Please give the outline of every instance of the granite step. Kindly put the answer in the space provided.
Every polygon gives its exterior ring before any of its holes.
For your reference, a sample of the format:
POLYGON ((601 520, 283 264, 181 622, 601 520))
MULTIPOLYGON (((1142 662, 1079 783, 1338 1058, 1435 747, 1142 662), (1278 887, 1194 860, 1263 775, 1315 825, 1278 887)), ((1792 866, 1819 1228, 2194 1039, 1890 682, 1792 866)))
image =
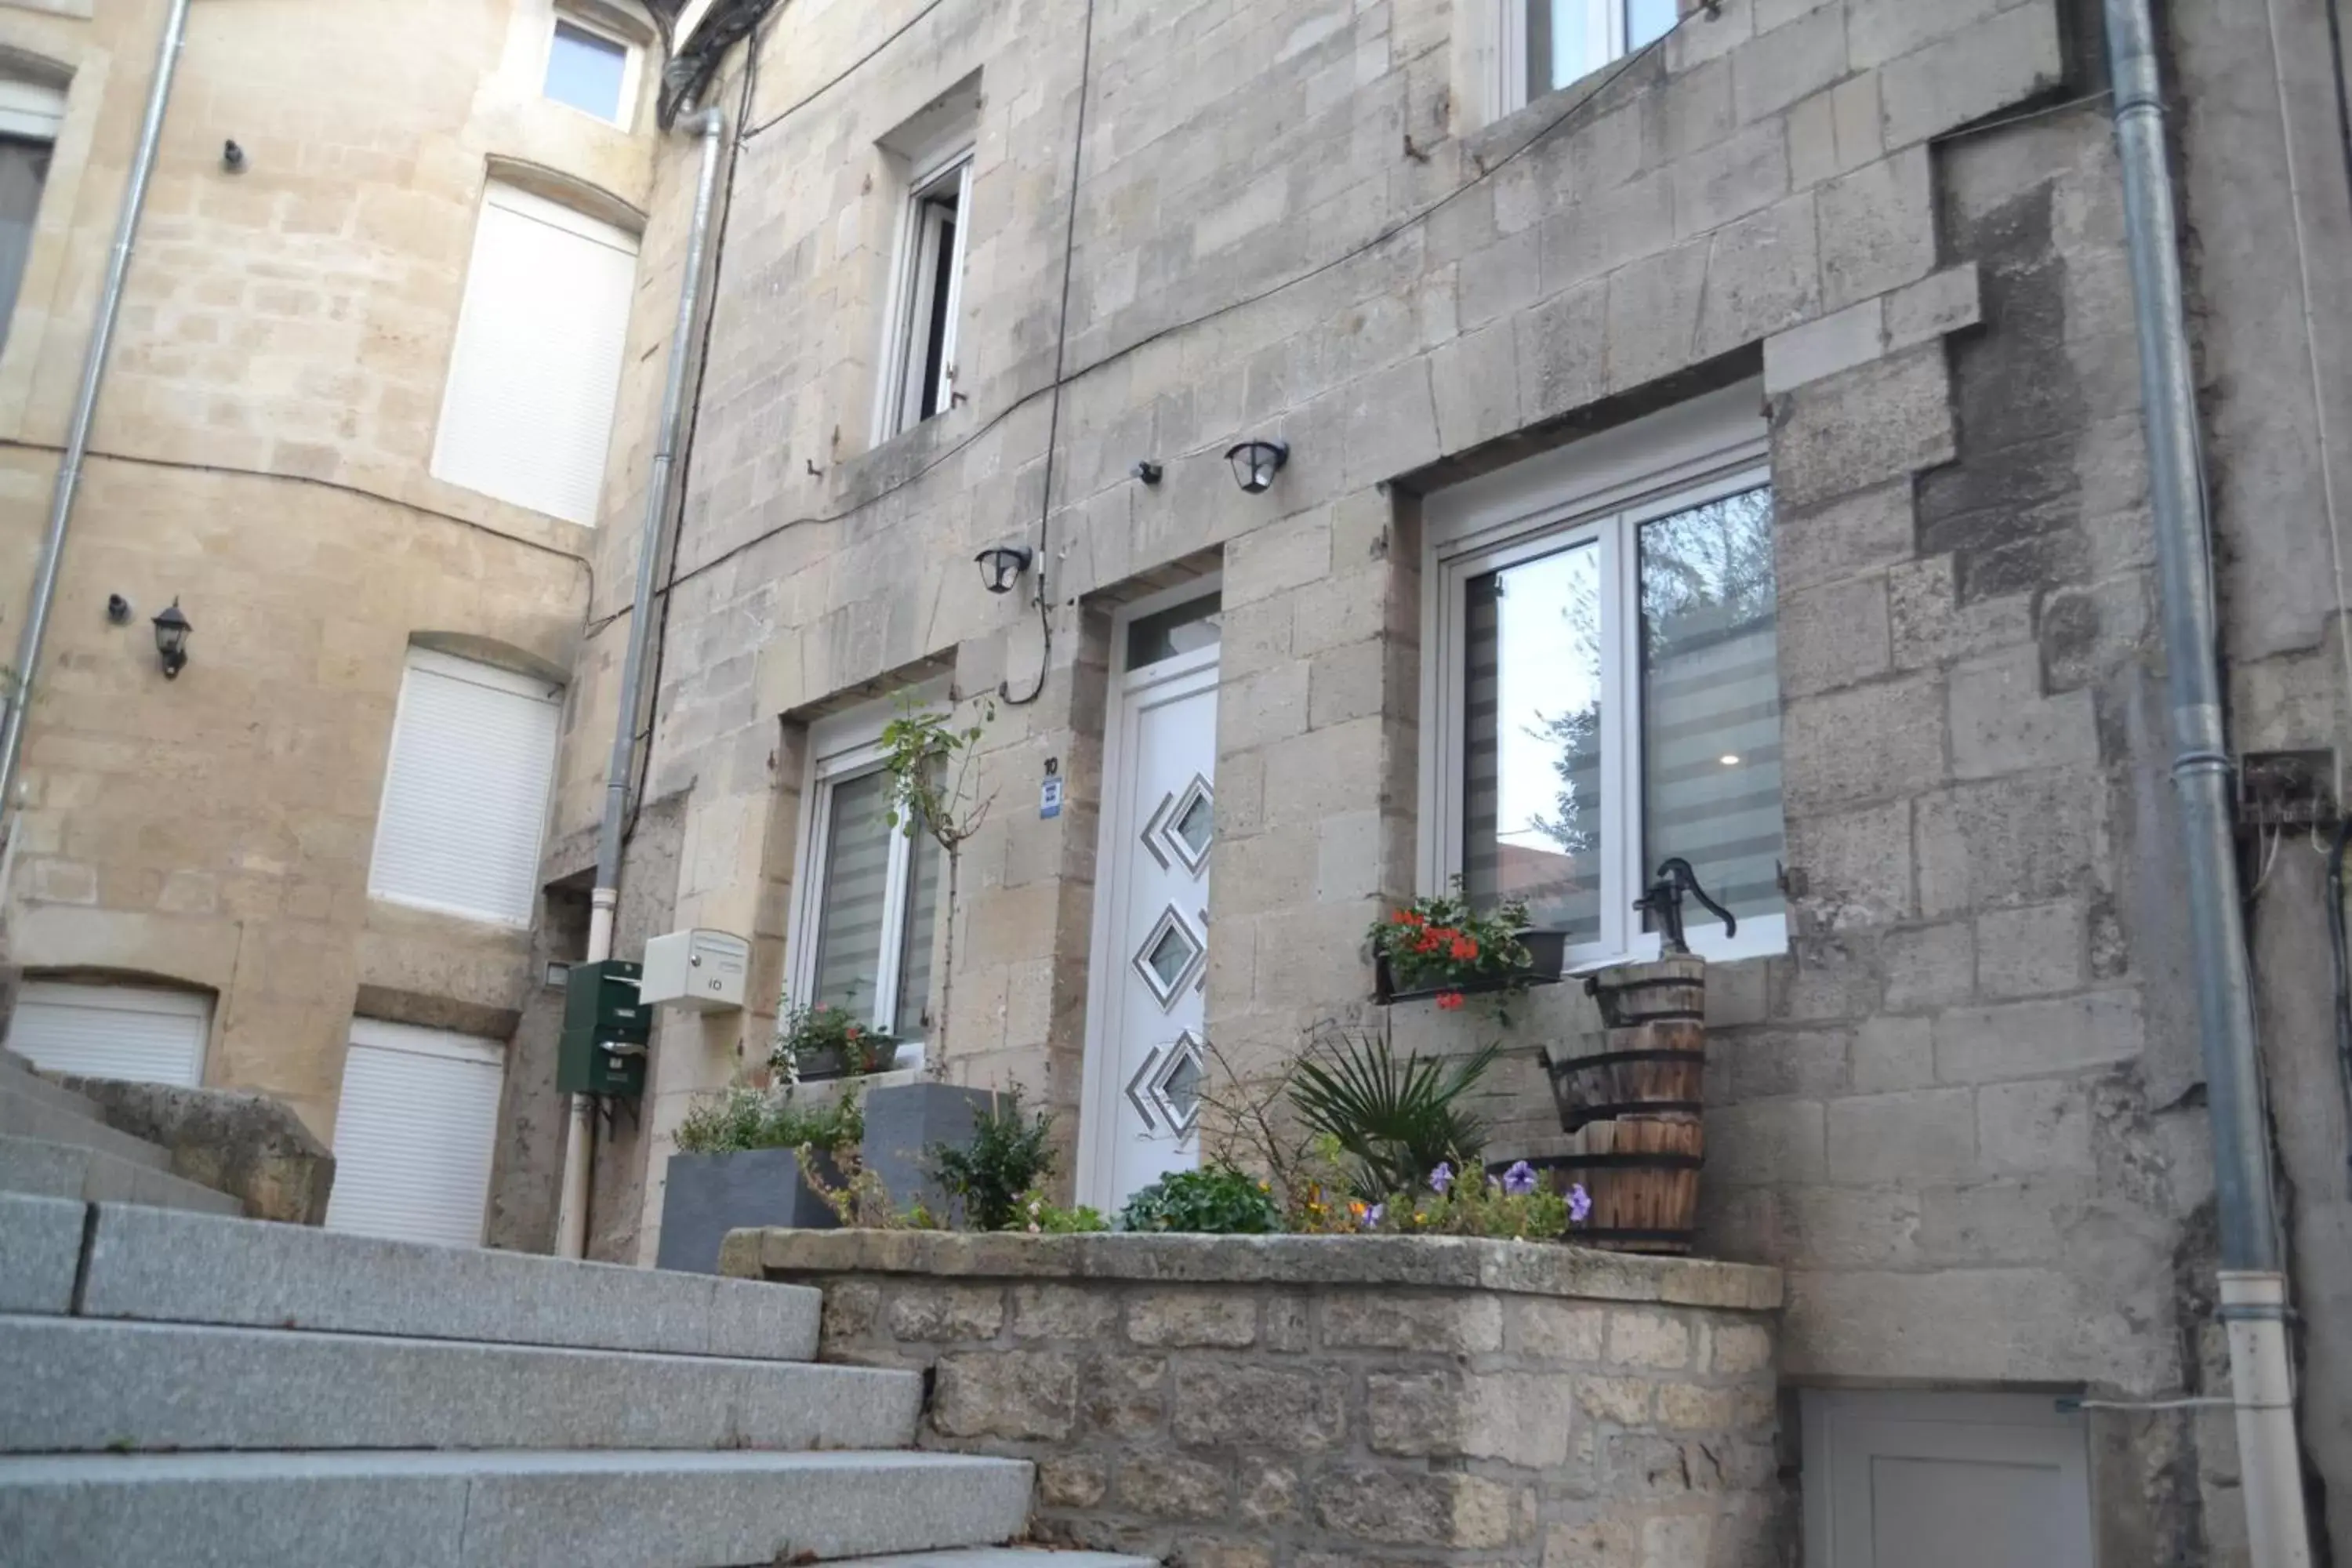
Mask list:
POLYGON ((1007 1547, 950 1551, 856 1559, 836 1563, 835 1568, 1161 1568, 1157 1559, 1112 1553, 1048 1549, 1007 1547))
POLYGON ((89 1148, 154 1170, 168 1171, 171 1156, 166 1149, 111 1127, 100 1119, 97 1108, 82 1097, 37 1079, 24 1079, 0 1084, 0 1133, 89 1148))
POLYGON ((228 1216, 243 1215, 240 1200, 159 1169, 80 1142, 66 1142, 0 1132, 0 1192, 228 1216))
POLYGON ((0 1453, 382 1449, 878 1449, 913 1444, 922 1380, 911 1372, 783 1362, 51 1316, 0 1316, 0 1453))
POLYGON ((614 1452, 539 1451, 100 1455, 0 1458, 0 1537, 7 1560, 55 1568, 119 1568, 125 1563, 234 1563, 245 1568, 709 1568, 919 1553, 1011 1541, 1026 1527, 1033 1469, 1026 1461, 929 1453, 614 1452))
POLYGON ((815 1289, 368 1237, 310 1228, 101 1204, 92 1225, 78 1312, 84 1317, 530 1345, 806 1363, 815 1354, 822 1296, 815 1289))

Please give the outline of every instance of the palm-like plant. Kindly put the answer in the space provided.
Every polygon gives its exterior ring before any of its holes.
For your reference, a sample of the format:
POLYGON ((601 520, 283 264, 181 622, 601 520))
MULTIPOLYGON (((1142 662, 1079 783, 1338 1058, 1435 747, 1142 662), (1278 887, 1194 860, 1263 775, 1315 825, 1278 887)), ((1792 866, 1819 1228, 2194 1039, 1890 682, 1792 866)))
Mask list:
POLYGON ((1475 1170, 1488 1133, 1486 1123, 1458 1103, 1475 1088, 1500 1054, 1497 1041, 1467 1057, 1443 1058, 1409 1055, 1400 1063, 1385 1038, 1372 1032, 1339 1033, 1325 1059, 1301 1059, 1289 1092, 1293 1105, 1307 1126, 1334 1141, 1354 1163, 1357 1196, 1376 1203, 1393 1194, 1419 1191, 1440 1163, 1475 1170))

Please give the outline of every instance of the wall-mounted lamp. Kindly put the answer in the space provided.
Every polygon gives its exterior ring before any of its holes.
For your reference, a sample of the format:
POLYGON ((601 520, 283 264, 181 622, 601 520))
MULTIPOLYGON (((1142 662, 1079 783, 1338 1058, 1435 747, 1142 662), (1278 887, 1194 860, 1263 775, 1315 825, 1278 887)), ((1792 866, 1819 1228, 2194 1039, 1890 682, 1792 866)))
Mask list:
POLYGON ((1131 469, 1132 476, 1146 486, 1157 486, 1161 480, 1164 471, 1162 465, 1157 461, 1148 458, 1138 461, 1131 469))
POLYGON ((1245 492, 1255 494, 1263 492, 1270 487, 1276 475, 1286 462, 1290 451, 1287 443, 1279 439, 1271 441, 1251 440, 1236 444, 1226 454, 1237 482, 1245 492))
POLYGON ((187 663, 186 644, 193 628, 192 624, 181 610, 176 596, 170 605, 152 618, 157 648, 163 670, 167 678, 175 678, 187 663))
POLYGON ((109 623, 117 626, 127 625, 132 617, 133 608, 130 601, 121 594, 110 594, 106 605, 106 614, 109 623))
POLYGON ((229 173, 243 173, 247 163, 247 153, 236 140, 228 140, 224 142, 222 153, 222 165, 229 173))
POLYGON ((982 550, 974 558, 980 567, 984 585, 989 593, 1001 595, 1011 591, 1019 576, 1028 569, 1033 560, 1033 552, 1024 545, 996 545, 982 550))

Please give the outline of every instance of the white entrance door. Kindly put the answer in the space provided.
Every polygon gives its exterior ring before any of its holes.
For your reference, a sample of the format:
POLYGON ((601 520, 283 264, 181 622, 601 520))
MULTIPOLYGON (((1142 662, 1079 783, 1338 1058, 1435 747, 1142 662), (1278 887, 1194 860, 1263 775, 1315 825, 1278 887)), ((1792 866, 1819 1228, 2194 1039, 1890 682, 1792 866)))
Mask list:
POLYGON ((1190 599, 1124 624, 1122 658, 1108 720, 1105 799, 1089 991, 1087 1083, 1081 1130, 1080 1189, 1085 1199, 1111 1213, 1133 1193, 1168 1173, 1197 1164, 1198 1089, 1204 1071, 1204 991, 1209 935, 1209 855, 1213 831, 1218 600, 1196 589, 1190 599))
POLYGON ((32 982, 23 991, 5 1045, 44 1070, 92 1078, 131 1079, 191 1087, 200 1084, 210 1012, 208 997, 197 993, 119 985, 32 982))
POLYGON ((2086 1440, 2081 1416, 2058 1415, 2049 1395, 1806 1392, 1802 1401, 1806 1568, 2093 1568, 2086 1440))
POLYGON ((354 1018, 334 1131, 336 1171, 326 1222, 328 1229, 467 1247, 480 1243, 502 1085, 504 1052, 499 1044, 437 1030, 354 1018))

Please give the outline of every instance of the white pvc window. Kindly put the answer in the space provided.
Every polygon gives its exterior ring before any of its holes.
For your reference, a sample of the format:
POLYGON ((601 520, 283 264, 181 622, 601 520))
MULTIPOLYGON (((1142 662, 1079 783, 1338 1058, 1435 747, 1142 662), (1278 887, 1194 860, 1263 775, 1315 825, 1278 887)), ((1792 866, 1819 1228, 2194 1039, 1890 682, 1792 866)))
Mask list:
POLYGON ((435 1030, 363 1019, 352 1021, 334 1133, 336 1167, 326 1227, 366 1235, 462 1247, 478 1245, 489 1184, 503 1078, 504 1051, 499 1043, 435 1030))
POLYGON ((630 122, 637 89, 641 51, 627 39, 578 16, 559 12, 553 23, 542 87, 543 95, 625 129, 630 122))
POLYGON ((1537 929, 1565 931, 1573 963, 1655 952, 1631 907, 1662 860, 1686 858, 1703 886, 1740 920, 1733 940, 1695 903, 1685 906, 1693 948, 1716 958, 1782 950, 1786 938, 1771 493, 1757 392, 1744 386, 1433 495, 1428 504, 1423 781, 1422 886, 1433 892, 1459 879, 1475 904, 1523 900, 1537 929))
POLYGON ((210 1020, 210 999, 200 993, 137 986, 36 981, 24 986, 5 1044, 43 1070, 84 1077, 146 1081, 189 1087, 200 1085, 210 1020))
POLYGON ((1576 81, 1666 35, 1677 22, 1677 0, 1494 0, 1502 9, 1496 88, 1498 107, 1503 113, 1576 81))
POLYGON ((635 235, 511 185, 492 181, 485 193, 432 463, 435 476, 490 496, 578 523, 595 523, 623 364, 639 242, 635 235))
POLYGON ((882 1033, 906 1041, 924 1034, 943 857, 935 841, 919 830, 913 837, 889 822, 888 778, 882 767, 878 714, 868 713, 817 726, 812 735, 793 923, 788 946, 791 996, 796 1003, 842 1007, 882 1033))
POLYGON ((62 122, 66 103, 64 91, 51 85, 0 78, 0 342, 4 340, 18 296, 34 238, 54 143, 62 122))
POLYGON ((918 170, 900 224, 880 435, 885 438, 950 409, 955 395, 957 340, 967 241, 972 162, 968 145, 918 170))
POLYGON ((411 647, 403 681, 371 865, 370 893, 380 899, 501 924, 528 926, 535 907, 540 858, 553 775, 560 720, 560 689, 539 679, 431 650, 411 647))

